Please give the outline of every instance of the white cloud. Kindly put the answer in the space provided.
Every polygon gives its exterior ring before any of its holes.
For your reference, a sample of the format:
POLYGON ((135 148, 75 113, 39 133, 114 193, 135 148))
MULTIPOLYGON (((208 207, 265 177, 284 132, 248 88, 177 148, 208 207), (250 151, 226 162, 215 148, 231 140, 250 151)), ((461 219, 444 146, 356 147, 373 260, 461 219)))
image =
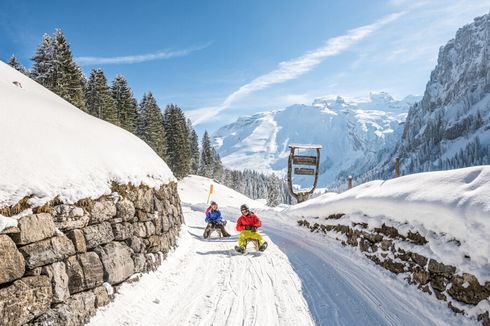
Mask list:
POLYGON ((173 51, 160 51, 152 53, 135 55, 124 56, 110 57, 97 57, 85 56, 74 58, 81 66, 91 65, 116 64, 131 64, 145 62, 150 61, 167 59, 186 56, 193 52, 203 49, 207 47, 212 43, 205 43, 207 44, 186 49, 179 50, 173 51))
POLYGON ((412 69, 411 65, 424 66, 429 72, 435 65, 439 48, 447 43, 449 39, 453 38, 457 30, 465 24, 472 22, 473 18, 487 13, 490 9, 490 0, 472 1, 458 0, 409 1, 399 0, 392 0, 389 4, 400 6, 408 13, 390 29, 386 29, 379 33, 376 39, 364 44, 362 48, 355 49, 359 56, 352 68, 364 68, 379 65, 378 69, 391 65, 399 65, 399 69, 412 69))
POLYGON ((383 17, 372 24, 363 26, 350 30, 346 34, 332 38, 326 41, 324 45, 297 58, 279 63, 277 69, 258 77, 250 82, 242 86, 236 91, 229 95, 220 105, 193 110, 187 113, 195 125, 199 124, 211 118, 229 107, 240 99, 252 93, 266 88, 270 86, 288 81, 296 78, 310 71, 322 62, 325 58, 337 55, 355 44, 383 26, 391 22, 396 20, 404 14, 404 12, 399 12, 383 17))

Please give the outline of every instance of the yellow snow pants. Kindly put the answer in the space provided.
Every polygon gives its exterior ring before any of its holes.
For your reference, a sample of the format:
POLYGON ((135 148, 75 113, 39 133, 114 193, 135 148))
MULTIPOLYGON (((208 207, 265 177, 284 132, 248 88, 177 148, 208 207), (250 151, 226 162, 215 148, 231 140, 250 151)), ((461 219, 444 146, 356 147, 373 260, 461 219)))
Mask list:
POLYGON ((259 246, 261 246, 265 241, 258 231, 252 232, 254 231, 248 230, 244 230, 240 232, 240 234, 238 242, 238 246, 241 247, 245 248, 247 244, 247 240, 256 240, 259 242, 259 246))

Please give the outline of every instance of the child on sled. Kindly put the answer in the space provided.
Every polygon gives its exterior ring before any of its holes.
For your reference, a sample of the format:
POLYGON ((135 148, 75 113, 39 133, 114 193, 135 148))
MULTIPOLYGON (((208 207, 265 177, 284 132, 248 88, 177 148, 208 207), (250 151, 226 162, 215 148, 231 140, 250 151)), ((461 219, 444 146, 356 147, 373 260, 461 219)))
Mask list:
POLYGON ((249 207, 244 203, 240 208, 242 214, 237 221, 236 228, 240 233, 238 244, 235 248, 236 252, 244 253, 246 248, 247 242, 251 240, 258 242, 258 250, 262 252, 267 248, 267 242, 263 238, 257 231, 262 225, 260 220, 254 213, 250 211, 249 207))
POLYGON ((214 230, 218 230, 222 237, 230 237, 230 234, 226 231, 225 226, 226 222, 222 218, 221 213, 216 202, 212 201, 205 213, 206 214, 205 221, 207 224, 203 235, 204 239, 208 238, 214 230))

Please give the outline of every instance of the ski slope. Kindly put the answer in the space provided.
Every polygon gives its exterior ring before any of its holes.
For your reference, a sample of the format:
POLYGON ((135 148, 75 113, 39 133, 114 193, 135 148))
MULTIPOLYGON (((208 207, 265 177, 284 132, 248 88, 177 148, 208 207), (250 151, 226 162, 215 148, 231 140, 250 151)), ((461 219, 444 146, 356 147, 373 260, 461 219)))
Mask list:
POLYGON ((183 227, 178 247, 156 272, 143 275, 139 282, 123 285, 114 302, 98 311, 89 325, 314 325, 475 325, 473 321, 452 314, 444 302, 439 302, 411 287, 388 272, 370 262, 359 253, 349 248, 343 248, 338 243, 294 226, 295 219, 284 215, 221 185, 215 185, 212 199, 217 201, 225 219, 235 221, 239 213, 238 206, 246 201, 262 219, 264 226, 262 232, 269 243, 268 249, 262 254, 251 251, 246 256, 238 255, 231 251, 238 238, 232 221, 226 227, 232 234, 232 238, 203 240, 202 235, 205 226, 203 215, 209 187, 209 179, 193 176, 180 181, 179 189, 187 225, 183 227))

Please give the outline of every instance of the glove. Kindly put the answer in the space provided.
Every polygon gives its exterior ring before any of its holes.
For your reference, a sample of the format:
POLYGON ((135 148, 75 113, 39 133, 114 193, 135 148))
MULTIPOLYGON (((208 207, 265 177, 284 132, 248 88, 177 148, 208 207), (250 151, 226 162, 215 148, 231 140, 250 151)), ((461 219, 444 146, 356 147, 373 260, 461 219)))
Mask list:
POLYGON ((254 232, 258 229, 254 226, 248 225, 247 225, 245 226, 245 230, 248 230, 254 232))

